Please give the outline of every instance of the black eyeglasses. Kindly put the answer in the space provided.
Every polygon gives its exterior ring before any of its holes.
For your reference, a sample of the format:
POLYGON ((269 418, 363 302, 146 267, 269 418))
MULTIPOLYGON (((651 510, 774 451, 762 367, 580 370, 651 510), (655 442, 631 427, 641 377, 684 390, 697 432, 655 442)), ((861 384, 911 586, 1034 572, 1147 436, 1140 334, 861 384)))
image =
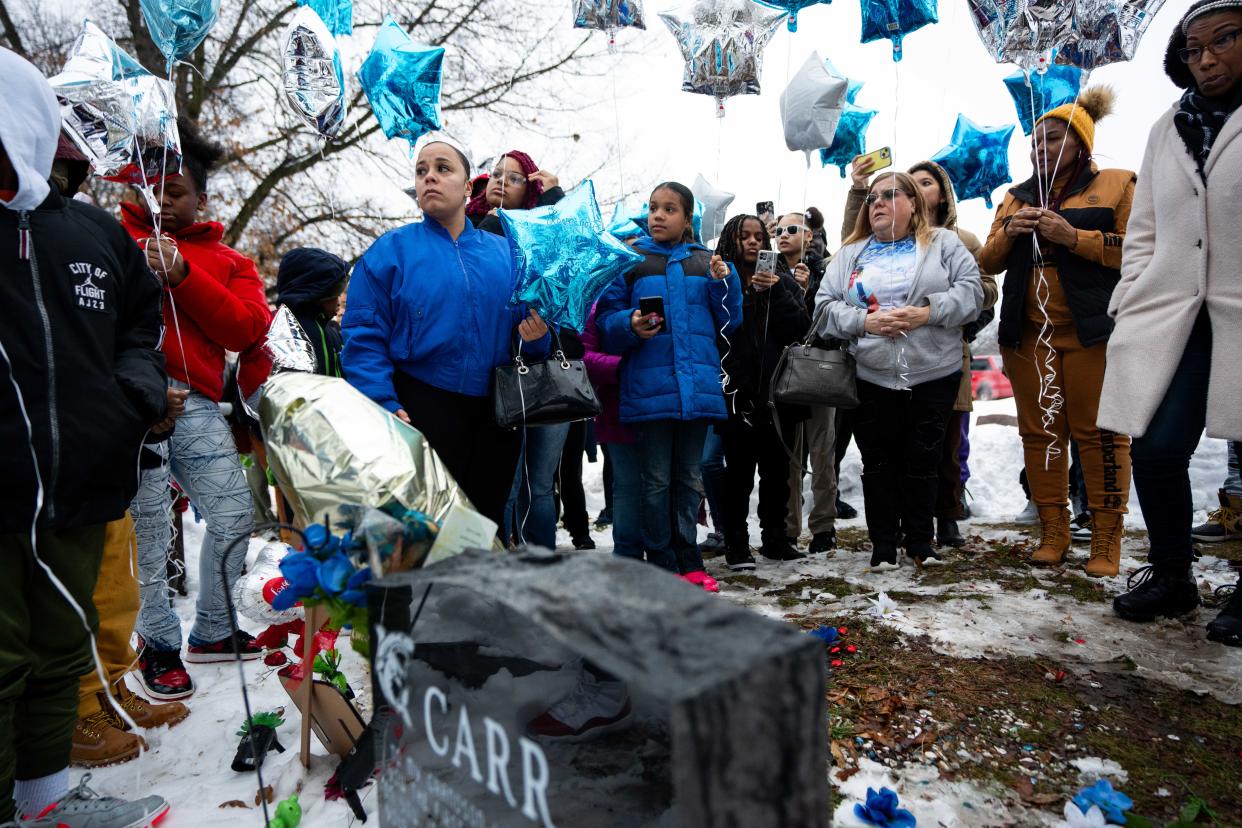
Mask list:
POLYGON ((774 229, 774 235, 779 237, 780 236, 786 234, 791 236, 806 231, 807 227, 800 225, 787 225, 785 226, 779 226, 774 229))
POLYGON ((908 196, 910 195, 903 190, 897 189, 879 191, 878 193, 869 193, 865 198, 865 203, 869 206, 873 205, 880 200, 890 203, 894 201, 898 193, 908 196))
POLYGON ((1190 47, 1179 49, 1177 53, 1181 61, 1187 64, 1197 63, 1201 58, 1205 49, 1215 55, 1221 55, 1228 51, 1234 46, 1238 36, 1242 29, 1236 29, 1219 36, 1204 47, 1190 47))

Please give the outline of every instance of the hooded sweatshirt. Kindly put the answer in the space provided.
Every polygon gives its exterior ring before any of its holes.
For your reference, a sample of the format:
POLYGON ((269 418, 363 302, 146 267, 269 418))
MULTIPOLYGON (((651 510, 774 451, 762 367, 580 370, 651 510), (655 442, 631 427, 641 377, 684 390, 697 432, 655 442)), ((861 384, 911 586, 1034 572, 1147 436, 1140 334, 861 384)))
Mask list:
POLYGON ((329 252, 315 248, 295 248, 282 257, 277 276, 278 302, 290 308, 315 348, 316 373, 328 376, 343 377, 339 358, 343 343, 339 324, 325 313, 321 306, 323 301, 339 295, 349 272, 349 266, 343 259, 329 252))
POLYGON ((166 379, 158 344, 161 334, 159 289, 141 253, 113 217, 93 206, 66 200, 47 183, 62 126, 54 94, 38 70, 8 50, 0 49, 0 76, 5 77, 5 94, 0 97, 0 142, 17 175, 16 193, 0 207, 0 346, 5 377, 0 386, 0 535, 29 531, 40 483, 44 494, 39 527, 65 529, 104 523, 120 517, 137 489, 137 458, 144 432, 164 415, 166 379))

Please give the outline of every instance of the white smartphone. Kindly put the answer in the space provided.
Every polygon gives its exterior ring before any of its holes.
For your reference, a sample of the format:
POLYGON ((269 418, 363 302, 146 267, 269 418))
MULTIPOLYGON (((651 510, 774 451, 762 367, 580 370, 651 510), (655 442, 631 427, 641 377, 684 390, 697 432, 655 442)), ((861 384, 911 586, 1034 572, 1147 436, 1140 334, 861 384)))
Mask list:
POLYGON ((775 273, 777 262, 777 252, 772 250, 759 250, 756 265, 755 272, 760 273, 775 273))

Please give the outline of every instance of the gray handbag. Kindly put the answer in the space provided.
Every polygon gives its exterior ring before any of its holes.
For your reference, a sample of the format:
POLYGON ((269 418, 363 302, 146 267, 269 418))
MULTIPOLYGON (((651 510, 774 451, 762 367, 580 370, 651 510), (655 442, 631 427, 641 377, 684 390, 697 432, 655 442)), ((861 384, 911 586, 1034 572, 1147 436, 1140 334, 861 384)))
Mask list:
POLYGON ((846 343, 833 339, 831 347, 821 347, 815 343, 817 330, 827 307, 826 302, 818 312, 803 342, 786 347, 776 366, 771 384, 769 405, 773 407, 777 404, 823 406, 846 409, 856 408, 859 404, 857 389, 855 357, 845 349, 846 343))

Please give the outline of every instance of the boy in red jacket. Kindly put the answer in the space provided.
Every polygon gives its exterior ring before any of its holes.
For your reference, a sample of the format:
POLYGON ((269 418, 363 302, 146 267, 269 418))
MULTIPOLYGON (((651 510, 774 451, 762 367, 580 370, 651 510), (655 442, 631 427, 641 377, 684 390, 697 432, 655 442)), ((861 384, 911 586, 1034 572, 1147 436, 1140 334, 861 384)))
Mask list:
POLYGON ((192 663, 232 660, 238 650, 245 660, 262 655, 246 632, 233 642, 220 574, 223 564, 231 587, 239 576, 249 543, 253 522, 251 499, 231 432, 218 406, 224 391, 225 351, 245 352, 263 339, 271 320, 262 282, 252 261, 222 243, 222 224, 197 220, 207 206, 207 176, 222 150, 206 142, 184 121, 180 124, 183 155, 182 173, 167 176, 156 191, 160 212, 155 222, 145 205, 122 203, 122 223, 146 254, 148 265, 165 286, 164 318, 166 333, 163 344, 171 387, 185 391, 184 409, 167 444, 167 462, 143 472, 140 489, 131 506, 137 534, 142 598, 137 624, 140 674, 148 694, 161 700, 188 697, 195 688, 181 660, 181 623, 171 606, 166 580, 170 540, 170 474, 206 519, 207 530, 200 554, 199 585, 195 622, 188 639, 185 660, 192 663))

